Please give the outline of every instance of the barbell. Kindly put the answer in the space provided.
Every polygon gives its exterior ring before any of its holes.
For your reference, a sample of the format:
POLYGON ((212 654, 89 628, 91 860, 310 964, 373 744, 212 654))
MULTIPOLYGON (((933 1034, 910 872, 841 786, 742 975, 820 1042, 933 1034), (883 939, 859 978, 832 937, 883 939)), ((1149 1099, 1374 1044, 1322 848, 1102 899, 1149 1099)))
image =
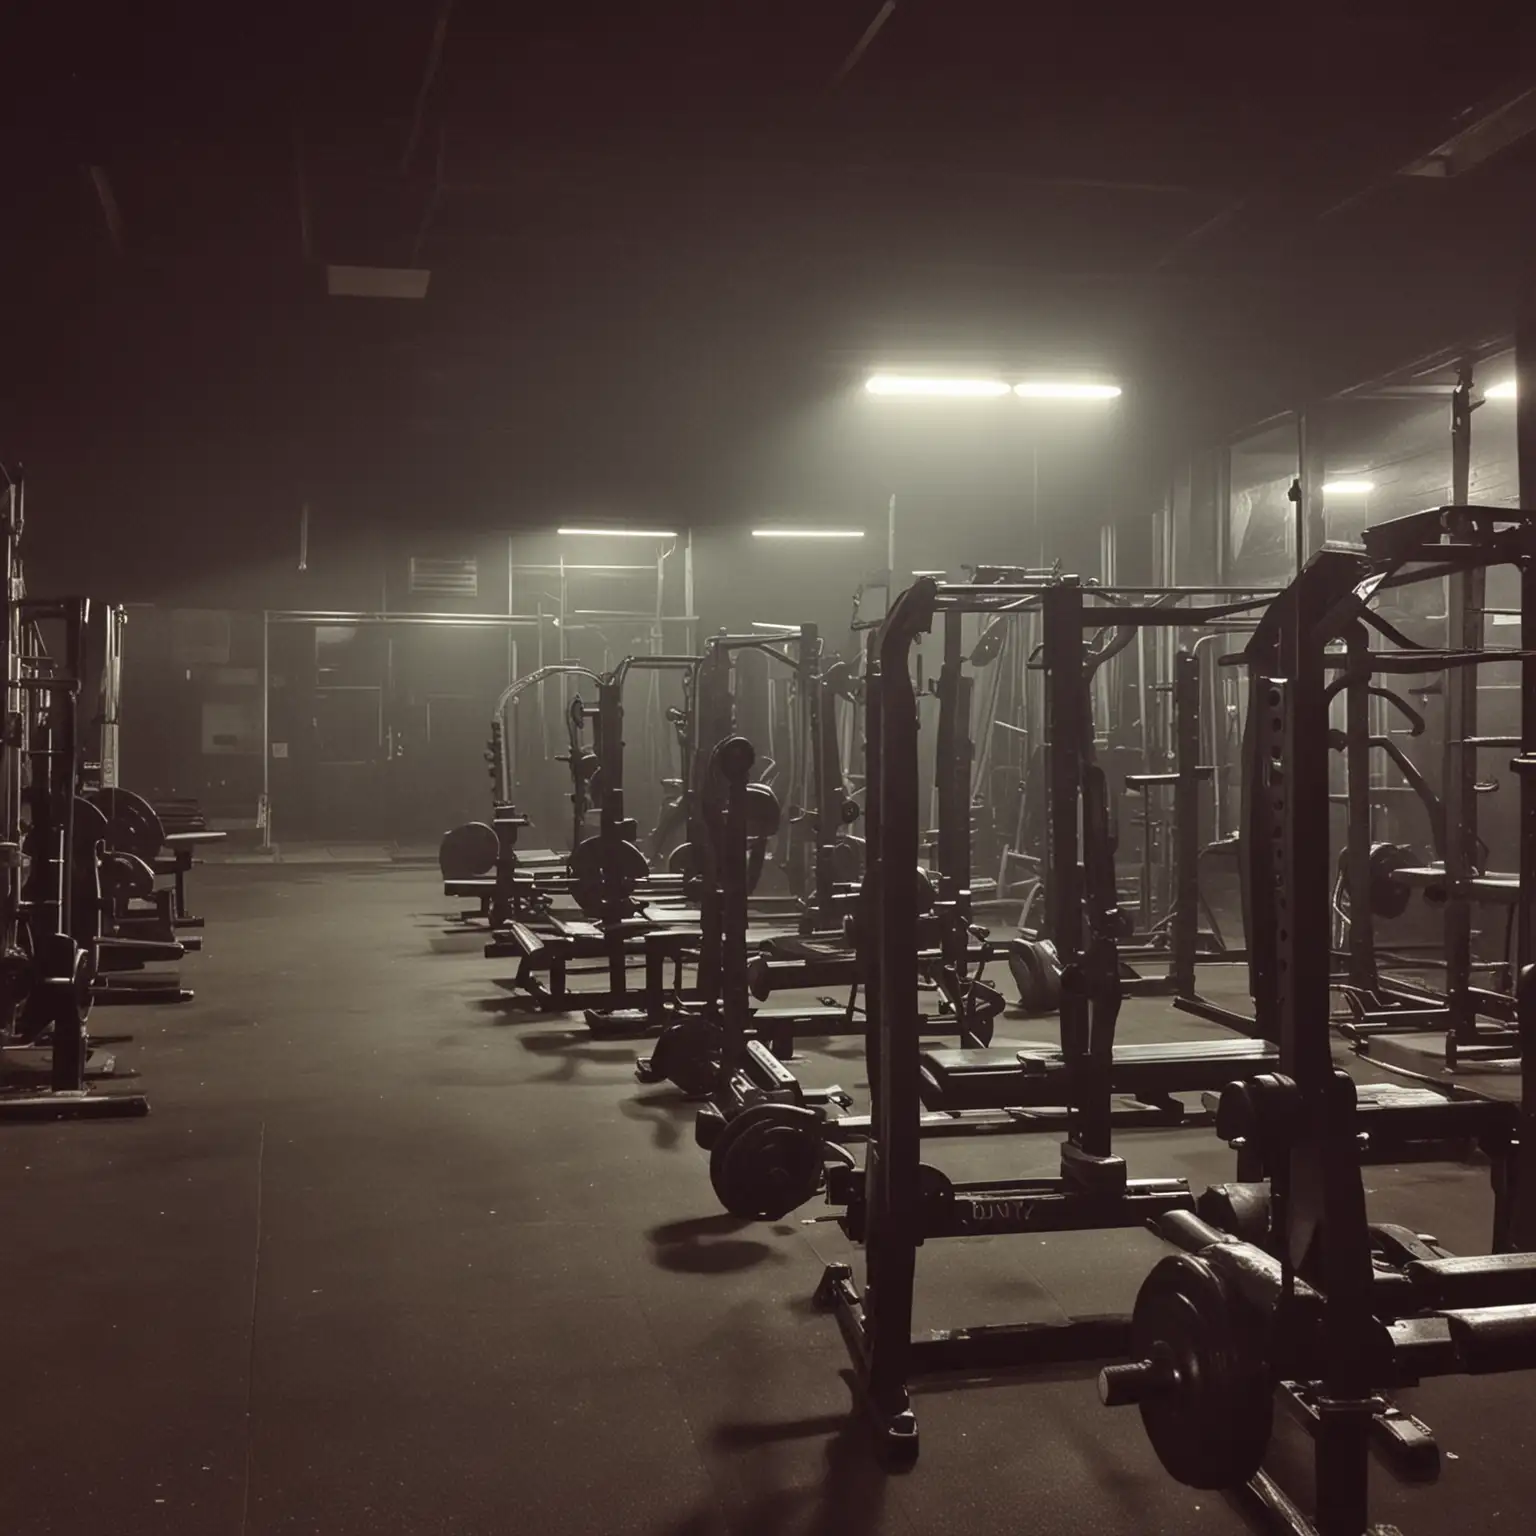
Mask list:
POLYGON ((1188 1487, 1213 1490, 1242 1486, 1259 1471, 1273 1432, 1274 1380, 1270 1369, 1267 1315, 1244 1296, 1215 1261, 1220 1245, 1199 1254, 1173 1254, 1156 1264, 1138 1291, 1132 1317, 1133 1362, 1105 1367, 1098 1378, 1101 1401, 1109 1407, 1137 1404, 1152 1448, 1169 1474, 1188 1487))

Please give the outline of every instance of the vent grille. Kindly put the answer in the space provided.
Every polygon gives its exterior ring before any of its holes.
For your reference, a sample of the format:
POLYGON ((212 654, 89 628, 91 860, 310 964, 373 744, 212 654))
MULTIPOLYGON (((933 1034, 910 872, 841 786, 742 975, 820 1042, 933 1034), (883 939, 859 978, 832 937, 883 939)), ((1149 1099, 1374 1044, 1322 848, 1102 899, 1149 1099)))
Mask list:
POLYGON ((431 595, 474 599, 478 597, 477 559, 451 559, 412 557, 409 563, 409 592, 414 595, 431 595))

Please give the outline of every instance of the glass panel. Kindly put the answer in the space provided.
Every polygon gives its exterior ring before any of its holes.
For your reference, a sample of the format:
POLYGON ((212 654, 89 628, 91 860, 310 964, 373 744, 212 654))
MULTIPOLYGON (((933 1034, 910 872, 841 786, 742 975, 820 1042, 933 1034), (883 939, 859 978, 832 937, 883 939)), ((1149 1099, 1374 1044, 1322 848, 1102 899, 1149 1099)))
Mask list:
POLYGON ((1321 488, 1325 533, 1328 542, 1358 544, 1364 527, 1444 503, 1450 498, 1451 475, 1450 402, 1448 396, 1417 396, 1405 398, 1349 398, 1330 402, 1320 414, 1324 433, 1324 470, 1321 488))
POLYGON ((1502 506, 1518 505, 1518 468, 1514 396, 1502 392, 1513 384, 1515 359, 1512 351, 1478 364, 1472 398, 1484 401, 1474 409, 1472 421, 1470 481, 1470 501, 1475 504, 1502 506))
POLYGON ((1278 585, 1288 581, 1295 571, 1295 508, 1288 495, 1297 473, 1297 432, 1294 420, 1288 419, 1234 444, 1230 451, 1230 478, 1228 508, 1228 581, 1234 584, 1278 585))

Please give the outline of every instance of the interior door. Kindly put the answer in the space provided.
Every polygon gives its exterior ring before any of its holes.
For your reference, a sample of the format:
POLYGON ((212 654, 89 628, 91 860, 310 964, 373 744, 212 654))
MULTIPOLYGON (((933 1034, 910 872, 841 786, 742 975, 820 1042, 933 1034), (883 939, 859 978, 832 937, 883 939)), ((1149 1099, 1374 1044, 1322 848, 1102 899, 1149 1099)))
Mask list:
POLYGON ((384 754, 383 689, 376 685, 318 686, 314 694, 315 749, 314 766, 315 822, 324 836, 340 838, 376 838, 388 835, 384 822, 381 788, 384 754))

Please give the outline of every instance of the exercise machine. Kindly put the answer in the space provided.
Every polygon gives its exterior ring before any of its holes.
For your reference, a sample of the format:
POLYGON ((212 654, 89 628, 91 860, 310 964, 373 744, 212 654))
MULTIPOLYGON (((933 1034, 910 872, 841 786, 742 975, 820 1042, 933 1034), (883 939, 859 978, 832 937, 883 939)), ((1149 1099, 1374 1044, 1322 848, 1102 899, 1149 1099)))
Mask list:
MULTIPOLYGON (((1239 1232, 1184 1214, 1162 1218, 1157 1229, 1179 1252, 1159 1261, 1140 1289, 1132 1321, 1132 1361, 1101 1372, 1100 1395, 1111 1407, 1136 1402, 1153 1447, 1169 1473, 1191 1487, 1250 1492, 1273 1528, 1303 1536, 1364 1536, 1369 1530, 1369 1456, 1385 1391, 1435 1376, 1523 1370, 1536 1365, 1536 1134, 1536 1077, 1524 1076, 1520 1105, 1414 1092, 1377 1102, 1334 1062, 1328 1017, 1333 968, 1327 893, 1335 875, 1329 839, 1329 677, 1362 627, 1391 644, 1354 655, 1374 675, 1474 667, 1492 659, 1486 649, 1414 648, 1372 609, 1372 599, 1392 586, 1503 559, 1524 562, 1532 548, 1533 514, 1502 508, 1439 507, 1366 530, 1364 555, 1336 549, 1319 551, 1266 614, 1249 648, 1250 710, 1247 833, 1252 851, 1248 888, 1256 997, 1280 1044, 1278 1070, 1221 1092, 1217 1127, 1268 1175, 1256 1219, 1239 1232), (1397 1153, 1415 1143, 1468 1135, 1497 1148, 1493 1254, 1458 1258, 1410 1232, 1369 1223, 1362 1172, 1362 1145, 1397 1153), (1264 1466, 1278 1404, 1290 1408, 1312 1437, 1314 1478, 1310 1513, 1264 1466)), ((1536 695, 1528 679, 1522 696, 1520 753, 1514 760, 1522 804, 1521 872, 1536 878, 1536 811, 1527 764, 1536 763, 1536 695)), ((1517 1027, 1536 1049, 1536 969, 1524 966, 1516 992, 1517 1027)))

